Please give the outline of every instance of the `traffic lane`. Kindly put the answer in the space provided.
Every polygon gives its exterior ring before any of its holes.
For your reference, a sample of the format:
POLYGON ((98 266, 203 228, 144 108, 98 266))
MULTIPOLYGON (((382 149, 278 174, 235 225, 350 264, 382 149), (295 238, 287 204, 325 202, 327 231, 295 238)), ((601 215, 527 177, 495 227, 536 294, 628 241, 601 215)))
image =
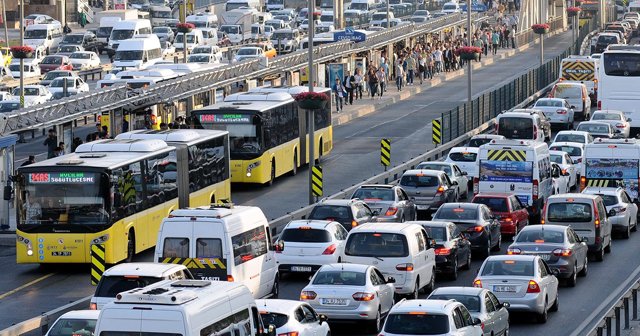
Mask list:
MULTIPOLYGON (((334 127, 334 150, 321 160, 324 178, 324 195, 330 195, 343 189, 384 171, 380 163, 380 138, 391 138, 391 157, 392 165, 396 165, 419 155, 433 148, 431 137, 431 120, 466 101, 466 84, 467 80, 464 76, 452 80, 392 105, 380 111, 346 124, 334 127)), ((233 186, 232 198, 235 203, 260 206, 270 220, 308 205, 308 169, 299 169, 299 175, 294 177, 289 176, 279 178, 273 186, 266 188, 258 186, 233 186)), ((475 95, 507 83, 520 74, 538 65, 535 61, 539 56, 539 51, 535 48, 531 48, 510 58, 499 60, 492 65, 478 69, 473 74, 473 91, 475 95)), ((551 58, 565 50, 572 33, 564 33, 545 40, 547 58, 551 58)), ((390 85, 390 91, 397 90, 390 85)))

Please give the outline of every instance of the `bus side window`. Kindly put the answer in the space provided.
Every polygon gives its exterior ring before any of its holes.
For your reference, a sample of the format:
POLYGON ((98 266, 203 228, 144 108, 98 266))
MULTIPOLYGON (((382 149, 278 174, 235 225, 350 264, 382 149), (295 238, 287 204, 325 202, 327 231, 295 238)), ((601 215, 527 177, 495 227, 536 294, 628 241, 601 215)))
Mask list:
POLYGON ((115 178, 114 186, 114 207, 113 212, 114 218, 120 219, 138 212, 140 206, 142 201, 142 181, 140 176, 141 172, 140 162, 136 162, 120 168, 113 169, 112 173, 115 178))

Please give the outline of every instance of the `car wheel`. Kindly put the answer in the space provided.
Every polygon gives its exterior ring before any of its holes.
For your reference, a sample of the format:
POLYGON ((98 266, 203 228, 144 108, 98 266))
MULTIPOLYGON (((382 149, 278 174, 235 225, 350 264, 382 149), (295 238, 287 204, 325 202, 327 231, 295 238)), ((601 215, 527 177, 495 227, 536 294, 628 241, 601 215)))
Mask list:
POLYGON ((550 308, 549 310, 553 312, 557 312, 559 308, 559 294, 556 294, 556 298, 553 304, 550 308))
POLYGON ((604 252, 608 254, 609 253, 611 252, 612 244, 612 240, 610 237, 609 244, 604 248, 604 252))
POLYGON ((414 290, 413 291, 408 297, 408 299, 417 299, 419 298, 420 286, 419 282, 419 278, 418 278, 414 286, 414 290))
POLYGON ((135 235, 133 230, 132 228, 129 232, 128 236, 127 245, 127 256, 125 261, 128 262, 132 262, 135 254, 135 235))
POLYGON ((566 285, 569 287, 575 287, 575 286, 577 282, 577 266, 578 265, 574 264, 573 271, 569 278, 566 279, 566 285))
POLYGON ((491 241, 490 238, 487 242, 486 250, 484 251, 482 251, 481 258, 483 259, 489 257, 489 256, 491 252, 491 241))
POLYGON ((464 266, 461 268, 464 270, 469 270, 471 268, 471 264, 472 256, 470 249, 467 254, 466 262, 464 266))
POLYGON ((622 237, 625 239, 629 239, 631 234, 631 225, 630 221, 629 221, 627 226, 625 232, 624 232, 622 237))
POLYGON ((279 276, 276 276, 274 280, 274 282, 271 293, 271 299, 277 299, 279 295, 279 276))
POLYGON ((583 268, 582 269, 578 274, 578 276, 585 277, 588 273, 588 257, 585 257, 584 264, 583 268))
POLYGON ((598 252, 597 250, 595 255, 595 257, 594 255, 596 261, 601 262, 603 261, 604 257, 604 248, 601 248, 598 252))
POLYGON ((381 327, 381 317, 380 308, 378 308, 378 309, 375 320, 371 321, 370 330, 372 333, 376 333, 376 334, 380 331, 381 327))
POLYGON ((456 281, 458 277, 458 265, 457 256, 454 260, 452 267, 452 271, 450 274, 450 279, 456 281))
POLYGON ((501 233, 499 236, 498 234, 498 241, 496 245, 497 246, 494 246, 491 250, 496 252, 500 251, 501 247, 502 237, 501 233))
POLYGON ((548 318, 547 302, 545 299, 545 303, 543 308, 543 312, 538 314, 537 317, 537 322, 543 324, 547 322, 548 318))
POLYGON ((631 229, 632 232, 636 232, 638 228, 637 227, 637 220, 636 223, 635 222, 631 229))

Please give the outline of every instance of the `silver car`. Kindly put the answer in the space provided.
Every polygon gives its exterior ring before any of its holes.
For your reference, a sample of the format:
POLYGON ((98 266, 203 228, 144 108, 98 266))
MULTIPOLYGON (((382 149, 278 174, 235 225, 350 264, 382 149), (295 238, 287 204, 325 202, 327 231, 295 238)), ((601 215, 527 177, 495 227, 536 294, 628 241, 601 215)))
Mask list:
POLYGON ((467 199, 468 197, 469 185, 471 181, 469 180, 467 172, 461 170, 457 164, 449 162, 422 162, 416 166, 416 169, 422 169, 437 170, 444 171, 449 177, 453 181, 457 182, 457 189, 458 199, 467 199))
POLYGON ((573 127, 574 117, 574 107, 569 104, 567 100, 560 98, 542 98, 537 100, 533 108, 541 110, 548 118, 551 125, 559 125, 569 131, 573 127))
POLYGON ((557 311, 559 305, 558 294, 558 280, 552 271, 542 258, 532 255, 502 255, 488 257, 482 265, 473 283, 473 287, 484 288, 492 291, 500 301, 509 303, 509 311, 534 312, 539 323, 546 323, 548 316, 548 311, 557 311))
POLYGON ((515 242, 508 247, 507 254, 512 255, 522 254, 539 256, 547 263, 550 268, 558 271, 558 277, 566 279, 566 285, 573 288, 576 284, 577 276, 586 276, 588 271, 588 246, 577 235, 571 227, 559 225, 547 225, 541 225, 527 226, 514 238, 515 242))
POLYGON ((331 264, 322 266, 311 279, 309 284, 302 289, 300 296, 300 300, 309 304, 315 309, 317 313, 326 315, 330 321, 347 321, 366 322, 370 333, 379 333, 381 326, 381 322, 394 305, 395 279, 391 278, 386 279, 378 269, 372 266, 356 264, 331 264))
POLYGON ((483 330, 483 335, 489 336, 494 335, 509 335, 509 313, 507 309, 510 305, 507 303, 501 303, 493 293, 487 289, 470 287, 454 287, 442 287, 438 288, 429 295, 428 299, 433 300, 448 300, 453 299, 463 304, 470 313, 473 318, 477 318, 482 322, 483 330))
POLYGON ((371 209, 378 222, 402 222, 416 220, 416 208, 415 204, 401 187, 392 185, 361 185, 354 193, 351 198, 363 200, 371 209))
POLYGON ((591 121, 596 121, 609 123, 622 137, 627 138, 630 136, 630 131, 631 127, 630 123, 631 119, 625 116, 624 112, 615 110, 599 110, 594 112, 591 118, 591 121))
POLYGON ((600 195, 603 199, 606 210, 608 215, 608 219, 612 226, 612 230, 622 233, 624 239, 629 238, 631 231, 637 231, 638 215, 638 208, 631 198, 623 188, 605 187, 588 187, 583 190, 583 193, 600 195))
POLYGON ((441 171, 431 170, 414 170, 406 170, 400 180, 399 184, 415 202, 418 211, 433 212, 437 210, 443 203, 456 202, 458 198, 457 189, 457 183, 449 178, 447 174, 441 171))

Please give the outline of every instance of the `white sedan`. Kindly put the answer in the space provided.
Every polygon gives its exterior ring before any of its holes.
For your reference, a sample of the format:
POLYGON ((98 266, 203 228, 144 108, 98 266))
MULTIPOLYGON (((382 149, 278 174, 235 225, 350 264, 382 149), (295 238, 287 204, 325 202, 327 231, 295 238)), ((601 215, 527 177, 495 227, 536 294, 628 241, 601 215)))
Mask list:
POLYGON ((593 112, 591 117, 591 121, 596 121, 609 123, 615 131, 625 138, 629 137, 631 128, 630 123, 631 119, 625 116, 624 112, 615 110, 600 110, 593 112))
POLYGON ((235 62, 240 62, 244 60, 251 59, 262 58, 266 58, 266 56, 262 48, 253 46, 245 46, 247 47, 242 47, 238 50, 234 59, 235 62))
POLYGON ((99 310, 80 310, 76 311, 71 311, 64 314, 57 319, 45 336, 71 335, 93 335, 100 312, 99 310))
POLYGON ((579 182, 578 177, 579 173, 571 158, 568 153, 560 150, 549 150, 551 162, 558 164, 562 172, 565 172, 569 174, 569 187, 573 188, 577 187, 579 182))
POLYGON ((95 68, 100 66, 100 61, 99 57, 95 52, 89 51, 81 51, 79 52, 75 52, 70 55, 69 59, 73 67, 73 70, 82 70, 95 68))
POLYGON ((223 54, 221 50, 218 46, 212 45, 203 45, 201 46, 197 46, 192 50, 191 55, 198 54, 204 54, 211 55, 212 57, 212 62, 208 62, 211 63, 222 63, 223 58, 223 54))
POLYGON ((479 147, 455 147, 450 150, 448 155, 444 162, 448 162, 455 163, 463 171, 467 172, 469 179, 473 181, 473 177, 478 177, 479 169, 478 155, 479 151, 479 147))
MULTIPOLYGON (((45 86, 39 85, 24 85, 24 95, 25 105, 35 105, 44 103, 52 99, 52 93, 45 86)), ((20 96, 20 88, 18 87, 13 89, 13 96, 20 96)))
POLYGON ((64 82, 66 79, 67 87, 67 91, 69 95, 73 95, 84 92, 89 92, 89 85, 80 78, 78 77, 60 77, 53 80, 49 86, 49 90, 57 97, 55 98, 60 98, 64 90, 64 82))
MULTIPOLYGON (((24 70, 22 75, 24 79, 25 78, 40 77, 41 75, 41 71, 39 67, 36 62, 31 62, 29 63, 25 62, 23 69, 24 70)), ((16 63, 9 64, 9 69, 11 72, 11 76, 15 79, 19 79, 21 75, 20 68, 20 62, 16 63)))
POLYGON ((573 126, 574 118, 574 110, 567 100, 560 98, 542 98, 537 100, 533 108, 543 111, 552 125, 559 125, 569 131, 573 126))
POLYGON ((271 299, 258 299, 256 304, 260 312, 261 318, 264 326, 274 325, 276 328, 276 335, 282 335, 313 336, 329 336, 331 332, 325 315, 319 315, 309 304, 293 300, 271 299))

